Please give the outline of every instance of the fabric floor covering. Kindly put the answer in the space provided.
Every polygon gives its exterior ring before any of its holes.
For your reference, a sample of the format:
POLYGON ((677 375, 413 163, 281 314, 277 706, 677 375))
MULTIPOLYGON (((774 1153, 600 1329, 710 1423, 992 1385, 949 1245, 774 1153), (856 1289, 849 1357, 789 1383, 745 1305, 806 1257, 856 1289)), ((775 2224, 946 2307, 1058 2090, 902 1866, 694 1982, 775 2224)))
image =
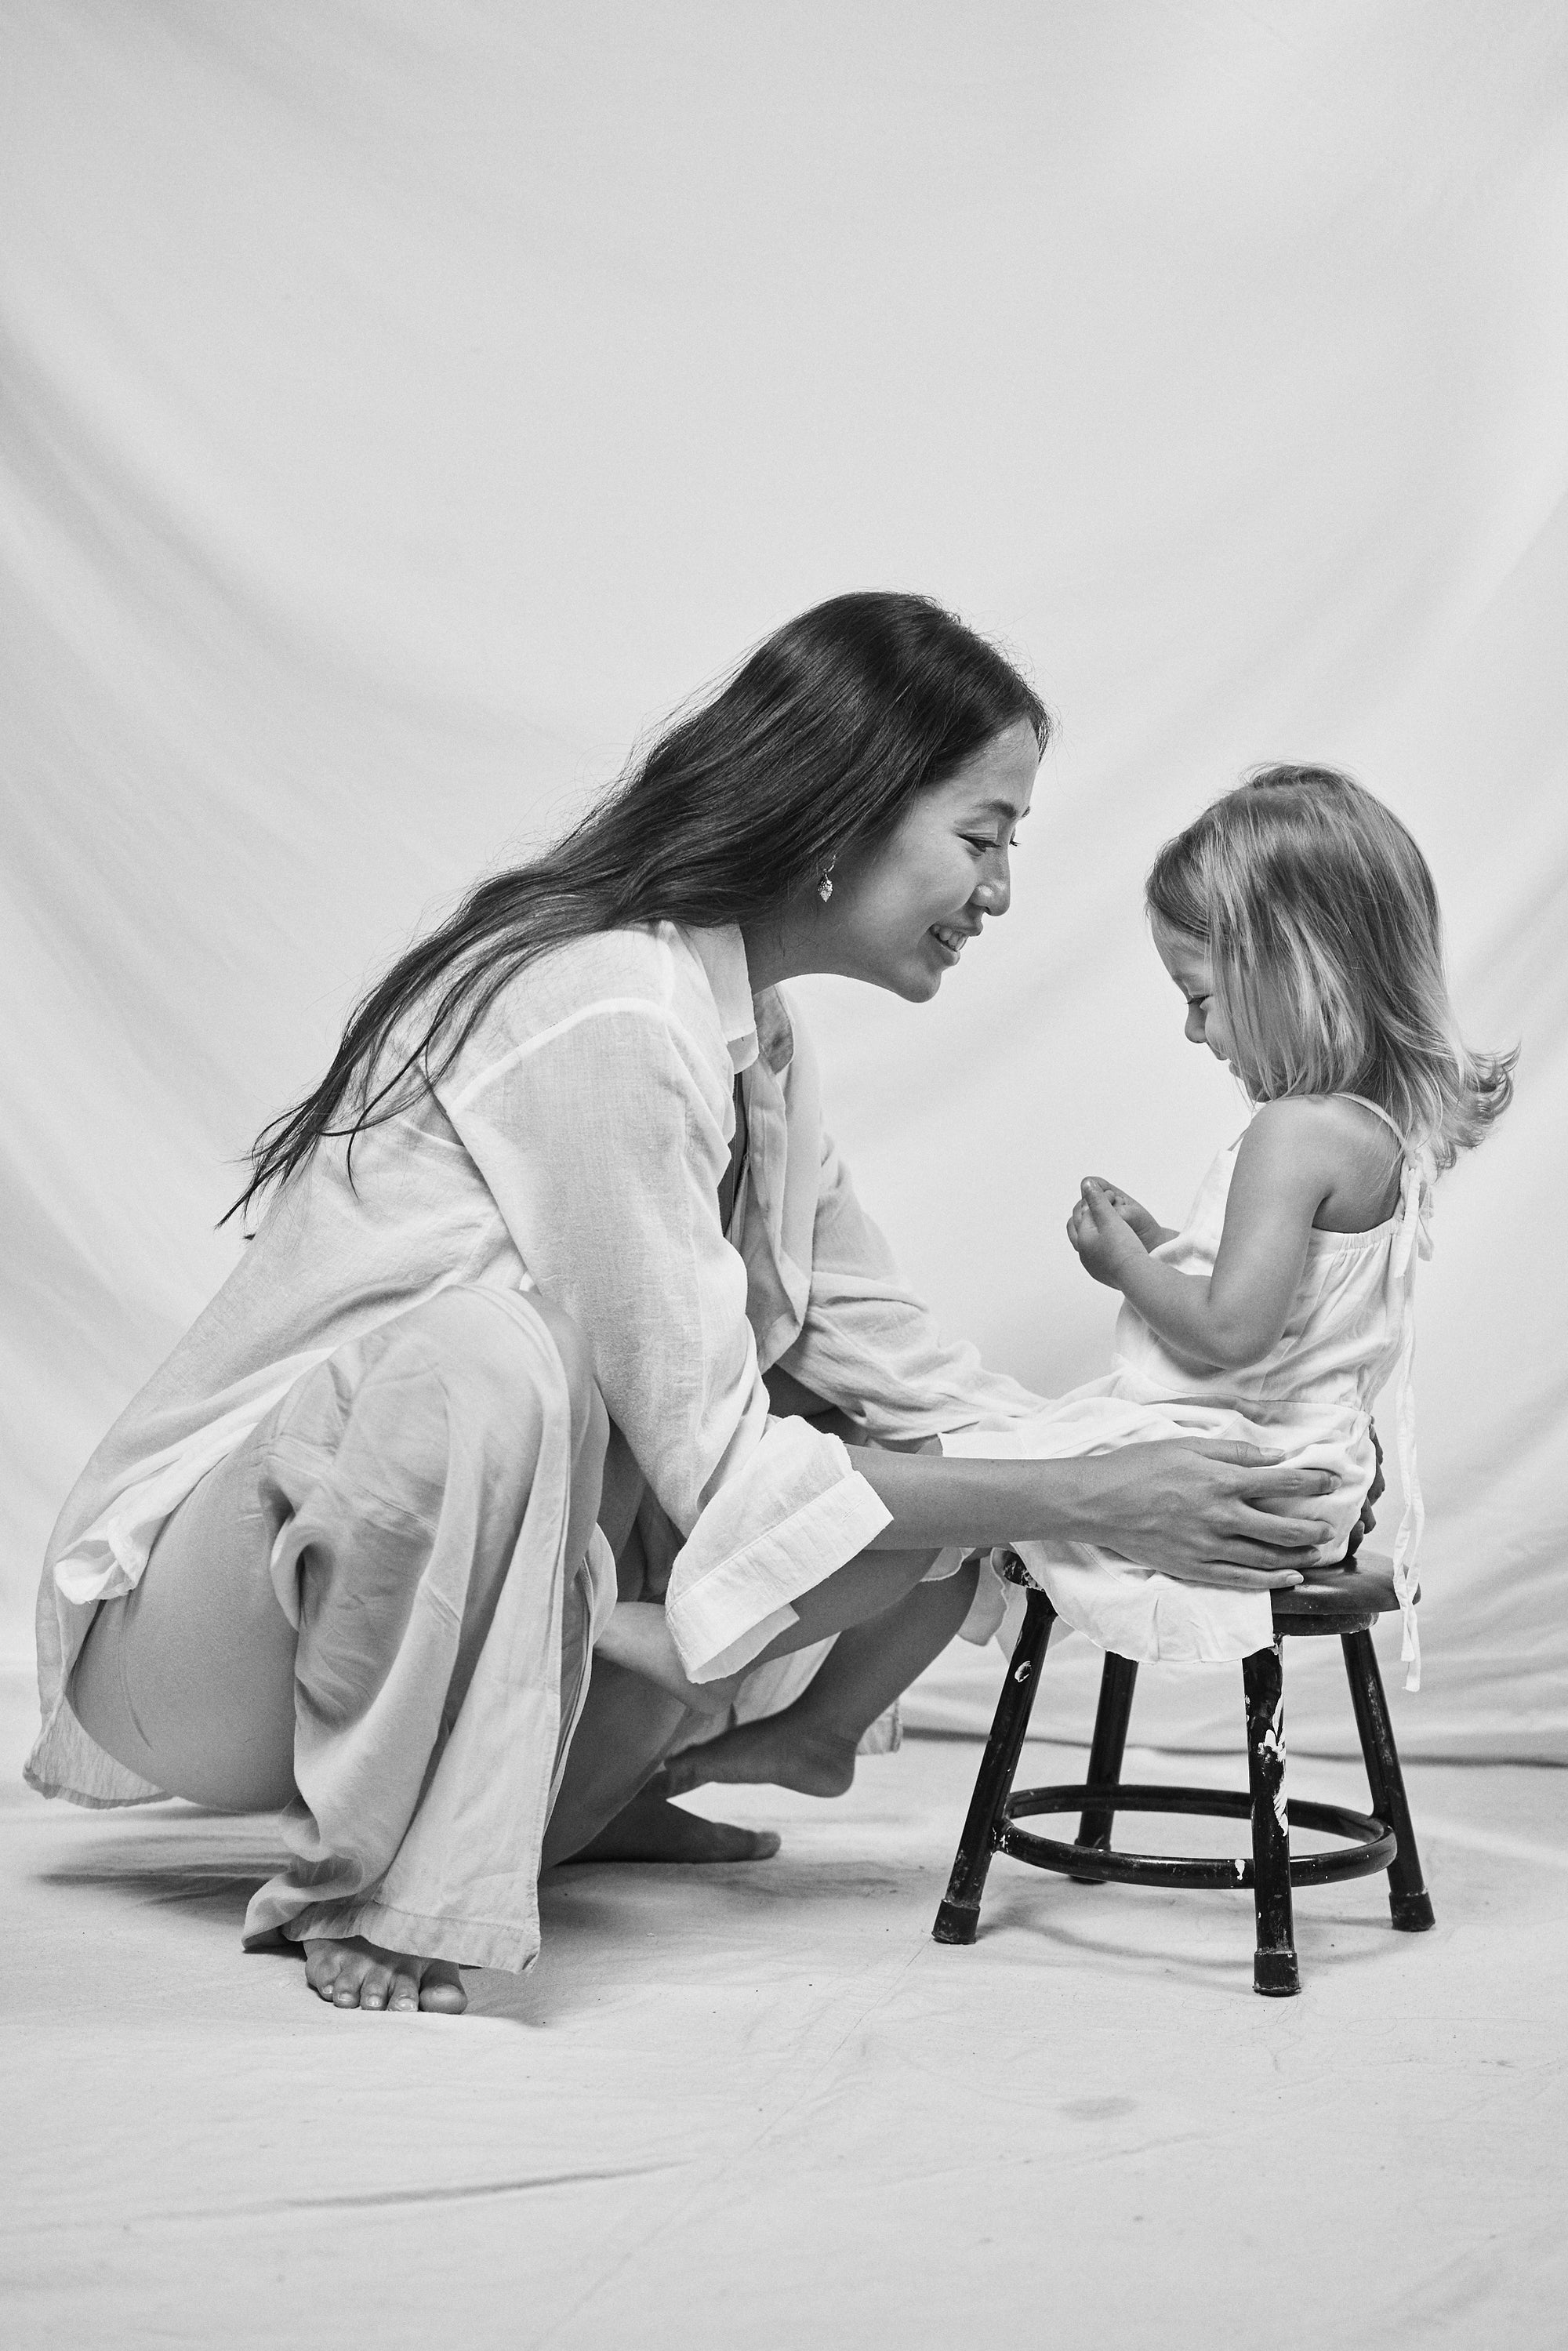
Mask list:
MULTIPOLYGON (((1304 1997, 1269 2002, 1251 1994, 1249 1898, 1081 1887, 998 1862, 977 1947, 941 1949, 928 1933, 978 1751, 971 1740, 926 1739, 863 1766, 851 1797, 831 1806, 767 1790, 705 1792, 703 1808, 782 1827, 782 1855, 744 1869, 567 1869, 547 1883, 545 1957, 527 1980, 476 1974, 465 2019, 339 2016, 309 1997, 298 1963, 238 1951, 246 1894, 274 1862, 272 1825, 172 1804, 113 1815, 44 1807, 5 1776, 0 1835, 11 1938, 4 2274, 9 2346, 270 2345, 284 2339, 385 2346, 918 2346, 998 2339, 1139 2347, 1555 2344, 1568 2281, 1555 2161, 1568 2119, 1556 1985, 1568 1894, 1562 1774, 1548 1768, 1416 1766, 1409 1781, 1438 1928, 1421 1938, 1391 1932, 1380 1879, 1298 1896, 1304 1997)), ((1332 1761, 1296 1768, 1293 1791, 1361 1802, 1354 1770, 1332 1761)), ((1233 1770, 1137 1752, 1128 1773, 1231 1781, 1233 1770)), ((5 1682, 4 1749, 20 1754, 30 1694, 5 1682)), ((1030 1777, 1076 1777, 1072 1750, 1031 1749, 1030 1777)))

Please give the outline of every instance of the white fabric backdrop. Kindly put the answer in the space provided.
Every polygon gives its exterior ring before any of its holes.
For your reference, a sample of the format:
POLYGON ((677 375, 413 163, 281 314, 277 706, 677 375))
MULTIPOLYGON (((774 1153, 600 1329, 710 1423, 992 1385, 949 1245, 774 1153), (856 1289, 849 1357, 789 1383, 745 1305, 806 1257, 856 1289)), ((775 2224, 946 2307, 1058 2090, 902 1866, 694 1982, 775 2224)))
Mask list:
MULTIPOLYGON (((6 0, 0 153, 5 834, 4 1630, 21 1647, 47 1523, 90 1444, 221 1277, 236 1244, 213 1232, 254 1129, 317 1073, 363 979, 479 867, 550 829, 646 726, 790 611, 852 584, 929 589, 1022 653, 1063 722, 1017 868, 1014 913, 925 1010, 812 984, 837 1123, 868 1196, 949 1324, 1040 1387, 1103 1370, 1115 1301, 1079 1275, 1060 1228, 1081 1172, 1101 1170, 1175 1217, 1239 1113, 1225 1078, 1190 1049, 1140 925, 1139 879, 1155 843, 1253 760, 1284 757, 1347 762, 1416 826, 1445 894, 1460 1005, 1479 1040, 1524 1040, 1519 1103, 1495 1142, 1447 1184, 1420 1316, 1428 1687, 1398 1718, 1413 1751, 1568 1756, 1563 1602, 1566 1283, 1558 1223, 1568 1108, 1568 677, 1562 657, 1568 321, 1563 252, 1568 37, 1562 8, 1445 0, 1014 5, 774 0, 760 5, 158 0, 6 0)), ((1340 1719, 1328 1682, 1305 1673, 1297 1725, 1340 1719)))

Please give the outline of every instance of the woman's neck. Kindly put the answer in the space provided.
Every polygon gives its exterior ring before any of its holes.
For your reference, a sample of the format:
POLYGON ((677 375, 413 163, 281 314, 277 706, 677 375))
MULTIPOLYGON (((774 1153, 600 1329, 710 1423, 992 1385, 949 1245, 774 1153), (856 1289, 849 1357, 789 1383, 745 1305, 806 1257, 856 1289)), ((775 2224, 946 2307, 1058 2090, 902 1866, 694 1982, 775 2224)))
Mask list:
POLYGON ((754 995, 821 967, 789 917, 789 910, 780 907, 739 925, 746 955, 750 988, 754 995))

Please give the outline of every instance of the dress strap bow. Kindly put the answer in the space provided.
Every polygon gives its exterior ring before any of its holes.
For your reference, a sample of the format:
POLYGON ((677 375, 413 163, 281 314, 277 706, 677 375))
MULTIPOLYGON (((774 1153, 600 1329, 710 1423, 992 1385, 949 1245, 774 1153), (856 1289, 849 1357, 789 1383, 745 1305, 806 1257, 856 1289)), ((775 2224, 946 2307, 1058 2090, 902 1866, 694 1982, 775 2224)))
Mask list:
POLYGON ((1403 1311, 1405 1327, 1397 1375, 1396 1426, 1397 1454, 1406 1500, 1393 1554, 1393 1583, 1402 1618, 1401 1660, 1406 1667, 1406 1689, 1414 1692, 1420 1688, 1420 1642, 1416 1613, 1416 1565, 1425 1518, 1416 1447, 1414 1367, 1415 1334, 1414 1301, 1415 1264, 1431 1258, 1432 1179, 1427 1162, 1406 1155, 1402 1171, 1397 1226, 1391 1254, 1391 1279, 1406 1285, 1403 1311))

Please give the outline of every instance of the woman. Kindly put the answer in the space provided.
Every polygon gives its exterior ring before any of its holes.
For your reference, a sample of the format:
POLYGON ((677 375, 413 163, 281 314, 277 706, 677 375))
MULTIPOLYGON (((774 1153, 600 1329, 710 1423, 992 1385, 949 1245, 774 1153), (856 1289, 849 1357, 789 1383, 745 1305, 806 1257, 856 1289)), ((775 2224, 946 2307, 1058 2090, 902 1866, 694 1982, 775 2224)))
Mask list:
POLYGON ((832 1668, 860 1694, 919 1669, 965 1613, 967 1580, 923 1581, 944 1546, 1078 1534, 1200 1580, 1277 1584, 1319 1528, 1282 1510, 1325 1481, 1238 1448, 1160 1447, 1070 1464, 940 1459, 885 1447, 1033 1411, 1040 1401, 942 1338, 898 1277, 821 1123, 814 1062, 779 986, 808 971, 839 972, 922 1002, 1009 895, 1009 850, 1049 729, 1041 704, 998 652, 923 598, 862 593, 821 605, 770 637, 707 705, 675 723, 603 804, 540 859, 488 881, 371 990, 320 1086, 260 1138, 245 1206, 270 1198, 242 1263, 94 1455, 51 1540, 39 1614, 45 1726, 28 1769, 35 1786, 105 1804, 176 1793, 232 1809, 281 1806, 292 1861, 251 1902, 246 1940, 302 1940, 312 1987, 339 2006, 461 2008, 460 1962, 522 1969, 538 1951, 537 1873, 625 1818, 634 1844, 650 1822, 627 1809, 711 1689, 802 1675, 845 1633, 832 1668), (673 1687, 589 1656, 616 1621, 616 1555, 631 1603, 650 1590, 635 1537, 676 1530, 664 1615, 679 1665, 673 1687), (766 1374, 846 1416, 858 1449, 811 1417, 770 1412, 766 1374))

